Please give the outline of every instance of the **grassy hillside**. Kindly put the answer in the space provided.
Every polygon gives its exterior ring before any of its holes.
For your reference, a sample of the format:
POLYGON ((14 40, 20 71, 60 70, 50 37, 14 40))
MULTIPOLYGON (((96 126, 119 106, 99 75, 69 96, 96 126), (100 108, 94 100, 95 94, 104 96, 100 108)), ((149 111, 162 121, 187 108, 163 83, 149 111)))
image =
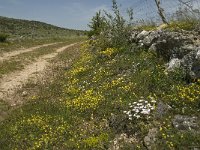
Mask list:
POLYGON ((171 122, 177 114, 193 116, 194 115, 199 116, 198 107, 200 82, 189 85, 182 79, 180 72, 165 74, 165 69, 164 62, 156 57, 155 53, 139 49, 134 51, 129 47, 119 49, 117 48, 108 48, 104 51, 95 49, 91 44, 85 42, 80 51, 78 47, 69 50, 65 53, 60 54, 59 58, 54 62, 60 64, 64 64, 68 63, 68 67, 64 69, 55 67, 52 73, 54 77, 49 79, 52 83, 46 82, 39 84, 29 84, 25 89, 31 89, 38 91, 25 98, 28 103, 22 107, 13 112, 11 116, 5 121, 0 124, 0 141, 3 150, 12 149, 67 149, 71 150, 75 149, 86 150, 102 150, 113 149, 117 146, 122 150, 136 149, 141 150, 146 149, 143 143, 143 139, 151 129, 156 129, 156 141, 153 141, 153 149, 158 149, 161 147, 166 150, 187 149, 191 146, 199 146, 200 138, 198 132, 187 132, 180 131, 173 127, 171 122), (148 115, 143 113, 138 107, 138 114, 132 110, 139 106, 151 109, 148 115), (170 110, 166 110, 165 103, 171 106, 170 110), (163 103, 163 109, 158 109, 161 101, 163 103), (69 60, 73 60, 73 66, 69 65, 69 60))
POLYGON ((27 48, 34 46, 39 45, 46 43, 51 43, 56 42, 67 41, 73 39, 86 39, 85 32, 86 31, 67 29, 58 27, 48 24, 36 21, 32 21, 2 17, 0 15, 0 55, 4 52, 8 52, 20 49, 27 48))
POLYGON ((41 22, 36 21, 32 21, 17 19, 10 18, 4 17, 0 17, 0 33, 3 34, 8 34, 11 39, 22 38, 22 39, 43 38, 48 38, 52 37, 53 38, 75 36, 84 34, 84 31, 68 29, 58 27, 48 24, 41 22))
MULTIPOLYGON (((43 81, 36 83, 30 83, 24 86, 24 89, 30 89, 26 97, 22 97, 26 103, 22 106, 15 109, 7 119, 0 123, 0 145, 3 150, 18 149, 16 150, 27 149, 40 150, 44 149, 55 150, 123 150, 155 150, 159 149, 164 150, 184 150, 195 149, 200 147, 200 86, 200 79, 190 83, 186 79, 184 70, 178 68, 171 72, 166 72, 166 60, 158 56, 156 52, 138 46, 129 40, 130 34, 130 22, 126 22, 120 14, 117 5, 113 0, 113 5, 114 15, 110 17, 100 16, 94 17, 91 23, 91 35, 95 36, 95 40, 91 40, 67 50, 59 55, 52 63, 58 65, 51 66, 43 81)), ((23 89, 20 89, 17 94, 22 95, 23 89)), ((6 104, 2 103, 4 109, 8 109, 6 104)))

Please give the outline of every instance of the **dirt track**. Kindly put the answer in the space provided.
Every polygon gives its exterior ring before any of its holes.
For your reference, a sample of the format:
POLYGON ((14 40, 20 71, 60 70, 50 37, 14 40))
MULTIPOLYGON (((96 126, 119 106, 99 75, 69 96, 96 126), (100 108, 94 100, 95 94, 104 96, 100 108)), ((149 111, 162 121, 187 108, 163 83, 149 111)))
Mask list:
POLYGON ((56 42, 58 43, 53 43, 40 45, 26 49, 23 49, 10 52, 4 53, 3 53, 1 57, 0 55, 0 62, 3 61, 10 59, 10 58, 18 55, 24 53, 33 51, 40 48, 49 46, 61 43, 63 42, 56 42))
MULTIPOLYGON (((10 74, 3 77, 0 81, 0 99, 5 100, 12 106, 13 105, 17 105, 16 102, 17 104, 16 100, 11 96, 16 92, 17 88, 21 87, 24 83, 25 83, 37 73, 42 73, 45 69, 48 64, 49 64, 48 60, 53 58, 57 56, 58 54, 59 53, 65 50, 70 47, 74 46, 76 43, 75 44, 71 44, 60 48, 55 51, 57 52, 52 53, 39 57, 36 61, 31 64, 27 65, 23 70, 14 72, 10 74)), ((32 49, 34 48, 30 49, 28 50, 30 51, 34 50, 32 49)), ((38 45, 37 49, 39 47, 38 45)), ((51 45, 53 45, 52 43, 51 45)), ((46 44, 45 46, 47 46, 46 44)), ((15 54, 17 54, 16 52, 15 54)), ((27 53, 27 50, 26 51, 27 53)), ((14 56, 14 53, 13 54, 14 56)))

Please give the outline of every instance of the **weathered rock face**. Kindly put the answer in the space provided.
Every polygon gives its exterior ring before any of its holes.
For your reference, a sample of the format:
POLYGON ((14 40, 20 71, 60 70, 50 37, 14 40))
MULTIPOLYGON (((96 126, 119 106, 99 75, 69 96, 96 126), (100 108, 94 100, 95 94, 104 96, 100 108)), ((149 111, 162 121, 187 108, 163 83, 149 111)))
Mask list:
POLYGON ((142 41, 145 46, 149 48, 153 43, 157 41, 160 36, 162 32, 160 31, 153 31, 151 32, 150 32, 148 36, 145 37, 143 41, 142 41))
POLYGON ((178 32, 174 32, 162 30, 159 30, 155 31, 143 31, 139 33, 138 32, 138 31, 133 32, 131 37, 132 41, 136 43, 139 47, 143 47, 156 52, 158 56, 163 58, 167 61, 169 61, 167 70, 165 71, 172 71, 176 68, 178 68, 182 67, 186 72, 189 77, 193 79, 197 79, 200 78, 200 37, 197 32, 182 31, 178 32))
POLYGON ((172 123, 175 128, 181 131, 191 131, 191 130, 196 132, 197 131, 199 130, 198 120, 197 117, 184 116, 180 115, 176 115, 173 120, 172 123))
POLYGON ((144 140, 144 144, 149 150, 154 149, 155 149, 155 142, 157 139, 156 138, 158 131, 158 129, 156 128, 152 128, 154 129, 150 129, 148 134, 149 135, 145 136, 144 140))
MULTIPOLYGON (((153 42, 149 45, 153 45, 151 44, 155 43, 156 50, 158 55, 163 57, 164 59, 169 60, 171 59, 169 58, 181 58, 186 54, 188 53, 188 50, 184 51, 182 47, 189 44, 193 44, 192 40, 188 38, 187 38, 181 34, 176 32, 165 32, 159 31, 161 32, 154 32, 154 36, 152 37, 155 37, 153 42)), ((145 41, 144 42, 145 44, 145 41)))
MULTIPOLYGON (((183 57, 186 54, 193 50, 196 46, 194 42, 195 41, 199 38, 197 35, 193 35, 193 33, 187 32, 174 32, 158 30, 156 31, 143 31, 139 33, 136 31, 132 32, 131 39, 136 42, 141 44, 149 48, 150 47, 154 44, 160 54, 170 53, 173 54, 175 53, 178 57, 179 58, 183 57), (177 55, 176 53, 177 50, 177 55)), ((167 57, 173 57, 174 59, 174 56, 170 55, 167 57)))
POLYGON ((180 68, 181 64, 181 60, 177 58, 173 58, 173 60, 172 58, 168 64, 168 66, 166 70, 167 71, 173 71, 177 68, 180 68))
POLYGON ((200 77, 200 46, 197 50, 194 62, 193 62, 191 70, 194 74, 194 78, 199 79, 200 77))
POLYGON ((147 36, 148 36, 150 32, 146 31, 143 31, 136 36, 137 41, 141 41, 142 40, 147 36))
POLYGON ((196 59, 200 59, 200 49, 199 47, 196 55, 196 59))
POLYGON ((125 133, 123 133, 121 134, 116 136, 111 145, 109 149, 107 150, 117 150, 126 149, 127 146, 128 148, 129 149, 135 149, 136 147, 135 148, 135 143, 138 142, 136 138, 133 136, 129 136, 125 133))
POLYGON ((199 79, 200 77, 200 59, 199 55, 200 47, 198 48, 197 48, 189 53, 190 54, 185 55, 181 61, 181 65, 183 69, 184 68, 189 76, 193 79, 199 79))
POLYGON ((161 118, 171 110, 171 106, 168 106, 170 105, 163 103, 161 100, 157 105, 157 107, 155 113, 155 117, 157 118, 161 118))

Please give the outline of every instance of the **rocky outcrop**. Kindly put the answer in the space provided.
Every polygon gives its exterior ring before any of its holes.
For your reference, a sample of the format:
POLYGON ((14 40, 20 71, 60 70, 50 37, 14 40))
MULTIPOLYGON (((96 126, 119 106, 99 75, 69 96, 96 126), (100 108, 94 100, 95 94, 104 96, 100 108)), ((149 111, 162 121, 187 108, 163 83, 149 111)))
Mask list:
POLYGON ((155 149, 155 141, 157 140, 157 136, 158 130, 157 128, 152 128, 154 129, 150 129, 147 136, 144 137, 144 144, 148 150, 155 149))
POLYGON ((192 131, 190 130, 197 132, 199 130, 198 119, 199 118, 192 116, 194 117, 180 115, 176 115, 173 120, 172 123, 174 127, 175 128, 181 131, 192 131))
POLYGON ((183 69, 184 67, 184 71, 185 69, 187 73, 192 79, 199 79, 200 77, 200 59, 199 55, 200 51, 200 47, 198 48, 197 48, 190 52, 189 54, 185 55, 181 61, 181 65, 183 69))
POLYGON ((137 138, 133 136, 129 136, 125 133, 123 133, 119 135, 116 135, 115 139, 112 141, 111 140, 111 145, 109 149, 107 150, 117 150, 126 149, 128 146, 128 149, 132 149, 134 150, 136 148, 135 143, 139 142, 138 141, 137 138))
POLYGON ((154 116, 157 118, 161 118, 165 115, 172 109, 171 106, 161 101, 157 104, 156 108, 156 112, 155 110, 154 116))
POLYGON ((131 38, 132 38, 132 42, 136 43, 139 47, 144 47, 142 48, 148 49, 157 53, 158 57, 162 57, 165 60, 169 62, 167 66, 166 72, 167 71, 172 71, 180 67, 184 69, 189 77, 193 79, 197 79, 200 78, 200 36, 197 32, 193 32, 185 31, 181 30, 180 32, 175 32, 164 30, 159 30, 155 31, 143 31, 141 32, 137 31, 133 31, 131 38))

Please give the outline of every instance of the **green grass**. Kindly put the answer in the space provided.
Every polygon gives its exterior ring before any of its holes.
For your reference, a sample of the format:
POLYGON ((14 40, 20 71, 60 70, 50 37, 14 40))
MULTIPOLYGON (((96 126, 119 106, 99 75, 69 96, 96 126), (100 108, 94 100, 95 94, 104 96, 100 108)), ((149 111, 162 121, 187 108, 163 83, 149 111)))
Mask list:
POLYGON ((168 26, 165 28, 168 29, 172 31, 182 30, 181 29, 188 31, 191 31, 195 29, 196 29, 197 25, 198 27, 199 21, 197 20, 184 20, 180 21, 174 21, 170 22, 168 26))
POLYGON ((9 107, 9 106, 5 101, 1 100, 0 101, 0 112, 7 111, 8 111, 9 107))
MULTIPOLYGON (((197 20, 192 19, 190 20, 185 20, 175 21, 171 21, 170 20, 169 25, 165 25, 167 26, 162 29, 167 29, 171 31, 180 31, 182 28, 182 30, 191 31, 197 28, 197 27, 199 23, 199 21, 197 20)), ((143 30, 150 31, 157 30, 157 26, 155 25, 147 24, 143 24, 145 25, 140 25, 134 28, 138 30, 143 30)))
POLYGON ((156 25, 142 25, 135 28, 138 30, 142 30, 149 31, 156 30, 157 29, 156 25))
MULTIPOLYGON (((175 114, 194 115, 199 117, 198 108, 199 99, 200 95, 198 91, 200 90, 199 82, 187 85, 183 78, 182 72, 178 70, 173 73, 166 74, 163 60, 157 58, 156 54, 143 50, 137 50, 133 51, 130 47, 118 49, 109 48, 104 51, 93 49, 86 43, 81 48, 75 47, 59 55, 54 61, 55 64, 63 64, 53 68, 51 73, 48 72, 50 82, 46 81, 41 84, 37 84, 33 89, 37 89, 35 93, 29 96, 29 102, 20 108, 13 111, 11 116, 0 124, 0 141, 2 149, 82 149, 92 149, 103 150, 112 147, 112 143, 115 137, 122 133, 134 136, 135 140, 131 145, 136 149, 145 149, 142 140, 147 133, 149 129, 156 127, 159 131, 158 135, 159 139, 155 144, 155 149, 162 147, 165 149, 188 149, 191 143, 197 146, 200 144, 200 139, 198 133, 188 132, 181 132, 172 127, 171 122, 175 114), (172 110, 159 119, 152 114, 151 119, 144 118, 129 120, 123 112, 129 110, 129 103, 138 102, 142 97, 149 102, 154 98, 157 102, 160 100, 172 106, 172 110), (109 123, 113 115, 116 117, 113 123, 109 123), (65 67, 66 63, 69 63, 69 67, 65 67)), ((126 142, 126 149, 131 149, 126 142)))
POLYGON ((77 36, 81 36, 85 34, 85 32, 80 30, 64 29, 66 28, 57 27, 52 25, 37 21, 30 21, 26 20, 9 18, 0 16, 0 33, 8 34, 9 35, 11 39, 44 39, 48 37, 49 38, 61 38, 77 36))

